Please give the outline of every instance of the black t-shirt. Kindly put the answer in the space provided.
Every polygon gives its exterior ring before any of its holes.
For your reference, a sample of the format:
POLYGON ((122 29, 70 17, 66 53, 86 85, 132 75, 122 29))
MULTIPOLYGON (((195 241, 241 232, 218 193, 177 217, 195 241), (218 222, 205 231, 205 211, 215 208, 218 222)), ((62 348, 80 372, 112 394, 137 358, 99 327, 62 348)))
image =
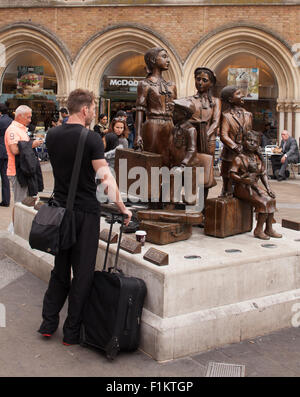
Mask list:
MULTIPOLYGON (((56 200, 60 202, 62 206, 66 205, 67 196, 72 174, 77 148, 82 127, 80 124, 66 124, 50 129, 47 134, 46 141, 46 145, 53 170, 54 178, 54 196, 56 200)), ((104 159, 104 148, 102 140, 96 132, 89 131, 85 144, 79 176, 77 190, 74 204, 74 208, 86 212, 99 212, 100 206, 96 196, 95 172, 92 165, 92 160, 100 159, 104 159)))
POLYGON ((105 152, 107 152, 116 148, 118 145, 119 144, 118 135, 113 132, 110 132, 105 135, 105 139, 106 143, 105 152))

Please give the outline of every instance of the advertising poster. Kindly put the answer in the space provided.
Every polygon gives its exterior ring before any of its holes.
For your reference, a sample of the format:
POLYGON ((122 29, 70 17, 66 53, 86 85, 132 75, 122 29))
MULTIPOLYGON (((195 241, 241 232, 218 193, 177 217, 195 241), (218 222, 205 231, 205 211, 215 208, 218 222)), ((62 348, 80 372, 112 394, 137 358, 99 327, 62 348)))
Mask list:
POLYGON ((18 66, 17 85, 17 91, 22 94, 27 95, 38 94, 43 93, 44 74, 44 70, 42 66, 18 66))
POLYGON ((244 99, 249 100, 259 100, 259 68, 228 68, 228 85, 233 85, 238 87, 244 95, 244 99))

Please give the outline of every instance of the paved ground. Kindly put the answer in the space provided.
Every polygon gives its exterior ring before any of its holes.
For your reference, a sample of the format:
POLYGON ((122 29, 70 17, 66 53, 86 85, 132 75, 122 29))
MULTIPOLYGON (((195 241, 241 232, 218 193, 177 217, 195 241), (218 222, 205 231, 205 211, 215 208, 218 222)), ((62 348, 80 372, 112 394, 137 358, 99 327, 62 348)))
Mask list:
MULTIPOLYGON (((209 362, 214 362, 245 365, 245 377, 300 377, 300 329, 293 327, 254 339, 226 346, 207 352, 159 364, 141 351, 128 354, 121 353, 114 362, 108 362, 104 356, 97 351, 76 346, 66 347, 62 345, 62 331, 61 326, 51 340, 44 340, 36 331, 40 324, 42 300, 46 287, 45 283, 14 262, 5 255, 5 248, 0 246, 0 377, 47 377, 51 376, 62 377, 182 377, 201 377, 205 376, 209 362), (6 323, 2 323, 5 317, 6 323)), ((300 175, 297 179, 281 182, 271 181, 271 185, 277 194, 278 212, 275 217, 278 223, 284 218, 300 221, 300 175)), ((0 229, 5 230, 10 222, 11 208, 0 207, 0 229)), ((53 184, 52 175, 48 165, 44 165, 45 190, 51 191, 53 184)), ((220 180, 217 186, 211 191, 210 198, 218 195, 220 188, 220 180)), ((65 314, 65 308, 61 316, 63 321, 65 314)))

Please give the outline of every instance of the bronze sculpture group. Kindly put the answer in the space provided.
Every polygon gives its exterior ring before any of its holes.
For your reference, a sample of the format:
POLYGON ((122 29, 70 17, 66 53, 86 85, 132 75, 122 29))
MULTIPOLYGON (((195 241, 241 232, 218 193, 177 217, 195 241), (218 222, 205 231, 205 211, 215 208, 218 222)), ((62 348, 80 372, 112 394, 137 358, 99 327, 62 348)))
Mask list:
POLYGON ((196 95, 178 99, 175 83, 165 81, 162 76, 163 72, 168 70, 170 61, 166 50, 158 47, 150 49, 145 55, 145 61, 147 68, 147 77, 138 84, 138 96, 136 104, 136 132, 135 149, 160 154, 162 158, 162 165, 169 167, 204 167, 204 195, 205 201, 210 188, 216 185, 213 173, 214 156, 216 144, 216 137, 220 134, 220 139, 223 144, 221 172, 223 183, 221 197, 229 197, 233 196, 250 204, 257 213, 257 224, 254 232, 254 236, 261 239, 277 238, 281 237, 272 227, 273 217, 276 207, 275 194, 270 190, 263 159, 259 152, 260 134, 252 130, 252 114, 244 109, 241 91, 236 86, 226 86, 221 92, 221 99, 213 96, 212 90, 216 82, 216 77, 213 71, 204 67, 197 68, 194 72, 196 95), (266 190, 261 189, 257 183, 260 179, 266 190))

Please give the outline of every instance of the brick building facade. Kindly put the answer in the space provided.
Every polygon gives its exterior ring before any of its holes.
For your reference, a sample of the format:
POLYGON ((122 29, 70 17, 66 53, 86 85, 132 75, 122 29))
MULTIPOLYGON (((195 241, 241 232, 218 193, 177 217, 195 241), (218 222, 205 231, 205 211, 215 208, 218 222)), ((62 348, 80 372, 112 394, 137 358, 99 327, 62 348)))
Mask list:
MULTIPOLYGON (((167 49, 171 60, 170 70, 165 76, 176 82, 179 97, 194 94, 193 70, 198 66, 206 66, 215 70, 219 81, 218 90, 225 85, 228 68, 259 68, 260 102, 249 101, 251 110, 256 114, 258 120, 268 114, 279 133, 285 126, 296 138, 300 138, 300 1, 265 0, 262 4, 255 1, 207 1, 179 1, 173 0, 137 1, 60 1, 48 0, 10 1, 2 0, 0 6, 0 42, 4 56, 0 68, 2 97, 12 95, 12 88, 5 82, 10 71, 12 79, 14 71, 7 68, 15 62, 19 67, 32 62, 49 63, 53 72, 49 76, 49 88, 55 78, 55 98, 60 106, 64 104, 69 92, 76 87, 84 87, 93 90, 101 102, 117 98, 122 102, 122 92, 104 92, 104 77, 143 77, 142 56, 147 49, 154 46, 160 46, 167 49), (30 57, 31 53, 35 54, 38 58, 30 57), (27 55, 22 62, 22 54, 27 55)), ((134 100, 134 90, 123 91, 124 101, 134 100)))

